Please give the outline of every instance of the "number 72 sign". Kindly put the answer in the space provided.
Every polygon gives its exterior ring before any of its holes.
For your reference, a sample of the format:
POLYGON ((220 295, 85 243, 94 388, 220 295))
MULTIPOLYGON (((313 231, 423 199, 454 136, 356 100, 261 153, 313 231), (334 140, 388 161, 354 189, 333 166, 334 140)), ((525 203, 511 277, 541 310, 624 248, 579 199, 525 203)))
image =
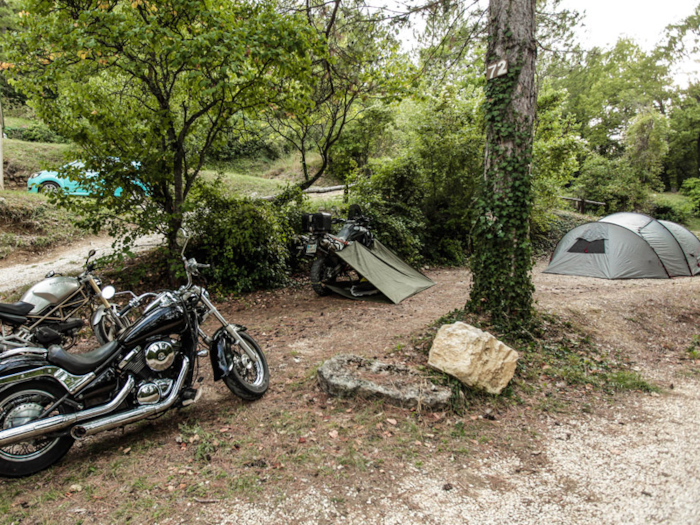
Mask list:
POLYGON ((486 68, 487 72, 486 76, 488 80, 507 74, 508 70, 508 64, 507 60, 503 59, 499 61, 489 64, 488 64, 486 68))

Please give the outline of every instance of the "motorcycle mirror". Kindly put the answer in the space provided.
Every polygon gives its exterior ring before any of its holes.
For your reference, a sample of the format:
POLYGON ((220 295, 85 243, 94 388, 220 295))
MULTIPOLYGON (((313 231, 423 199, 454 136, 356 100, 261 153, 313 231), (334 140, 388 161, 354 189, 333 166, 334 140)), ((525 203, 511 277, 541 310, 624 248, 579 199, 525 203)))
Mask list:
POLYGON ((45 276, 46 279, 53 277, 55 275, 55 271, 54 270, 50 270, 45 276))
POLYGON ((189 233, 183 228, 178 229, 176 241, 178 245, 182 247, 181 255, 184 255, 185 249, 189 241, 190 237, 189 233))
POLYGON ((101 294, 104 299, 109 300, 113 298, 116 292, 115 288, 113 286, 109 285, 107 286, 106 286, 101 290, 101 294))
POLYGON ((96 253, 96 250, 92 249, 92 251, 91 249, 88 255, 88 259, 89 258, 93 257, 96 253))

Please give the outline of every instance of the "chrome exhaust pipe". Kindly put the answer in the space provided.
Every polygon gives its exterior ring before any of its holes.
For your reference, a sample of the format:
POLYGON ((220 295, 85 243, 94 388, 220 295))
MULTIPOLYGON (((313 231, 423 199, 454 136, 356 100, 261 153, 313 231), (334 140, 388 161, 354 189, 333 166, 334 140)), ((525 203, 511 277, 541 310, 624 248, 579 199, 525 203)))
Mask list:
POLYGON ((172 388, 171 392, 165 400, 157 404, 144 406, 131 410, 112 415, 73 427, 71 431, 72 438, 81 439, 93 434, 127 425, 158 414, 170 408, 177 400, 189 370, 189 359, 183 356, 183 362, 180 374, 172 388))
POLYGON ((113 400, 106 404, 86 410, 69 414, 59 415, 29 423, 21 426, 7 429, 0 431, 0 447, 24 441, 31 438, 58 431, 68 427, 78 422, 107 414, 113 411, 123 402, 134 387, 135 383, 133 377, 129 376, 128 380, 113 400))

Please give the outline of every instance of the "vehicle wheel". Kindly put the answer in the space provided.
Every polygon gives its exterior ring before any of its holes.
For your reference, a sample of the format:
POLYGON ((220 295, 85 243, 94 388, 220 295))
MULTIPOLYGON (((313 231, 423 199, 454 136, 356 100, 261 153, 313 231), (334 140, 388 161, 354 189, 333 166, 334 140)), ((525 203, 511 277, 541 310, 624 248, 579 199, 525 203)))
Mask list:
POLYGON ((330 294, 331 290, 326 287, 323 283, 333 282, 334 280, 329 274, 329 269, 325 258, 316 258, 311 266, 310 275, 312 287, 315 293, 320 296, 325 296, 330 294))
MULTIPOLYGON (((27 476, 45 469, 57 462, 68 452, 74 441, 69 435, 57 437, 46 437, 42 436, 31 438, 26 441, 0 447, 0 476, 9 477, 18 477, 27 476)), ((23 425, 37 419, 43 412, 64 395, 65 391, 58 386, 44 381, 33 381, 12 387, 0 394, 0 429, 8 429, 23 425)), ((50 412, 46 417, 73 412, 72 406, 63 404, 50 412)))
POLYGON ((96 309, 95 314, 92 318, 93 320, 99 318, 99 321, 91 321, 91 325, 96 338, 101 346, 106 344, 116 339, 119 331, 119 328, 114 321, 113 317, 109 314, 105 313, 105 307, 102 305, 96 309))
POLYGON ((252 401, 261 398, 269 387, 269 369, 264 355, 259 346, 251 336, 243 331, 238 333, 256 354, 256 358, 253 362, 240 346, 231 341, 231 337, 227 335, 226 358, 229 370, 229 375, 223 378, 226 385, 237 396, 247 401, 252 401))
POLYGON ((57 183, 53 182, 45 182, 39 186, 39 192, 42 193, 49 193, 54 192, 60 189, 60 187, 57 183))

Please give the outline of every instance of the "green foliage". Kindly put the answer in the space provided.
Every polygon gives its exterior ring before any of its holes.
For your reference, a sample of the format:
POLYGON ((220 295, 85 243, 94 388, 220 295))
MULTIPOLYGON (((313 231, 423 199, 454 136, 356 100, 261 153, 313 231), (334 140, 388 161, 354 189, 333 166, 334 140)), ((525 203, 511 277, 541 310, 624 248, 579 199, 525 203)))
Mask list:
POLYGON ((603 155, 618 154, 622 151, 623 145, 620 140, 629 124, 641 108, 650 106, 662 112, 667 105, 671 95, 670 64, 659 51, 646 52, 631 40, 622 38, 609 50, 594 48, 571 62, 564 55, 558 67, 554 66, 550 69, 555 87, 567 89, 569 96, 567 107, 581 126, 581 134, 593 150, 603 155))
POLYGON ((700 84, 696 83, 690 85, 687 89, 679 91, 677 100, 670 113, 669 151, 666 157, 665 168, 667 180, 667 187, 679 189, 687 179, 697 177, 699 172, 700 134, 700 84))
POLYGON ((425 218, 421 210, 424 190, 419 169, 414 159, 408 158, 400 158, 373 167, 374 175, 370 178, 362 176, 358 178, 351 192, 350 201, 360 205, 364 213, 371 218, 376 237, 384 244, 403 258, 410 264, 417 264, 421 262, 425 239, 423 234, 425 226, 425 218))
POLYGON ((642 211, 648 207, 649 192, 639 179, 638 175, 630 165, 627 159, 623 157, 611 160, 595 153, 591 153, 582 164, 580 173, 571 189, 576 197, 605 203, 604 207, 597 207, 597 213, 606 214, 622 211, 642 211))
POLYGON ((673 199, 663 195, 657 195, 651 200, 648 211, 650 215, 659 220, 665 220, 675 222, 681 224, 688 224, 694 214, 693 204, 691 201, 683 199, 673 199))
POLYGON ((284 285, 288 282, 287 265, 290 257, 289 244, 293 231, 287 218, 288 214, 268 202, 222 194, 214 185, 206 185, 197 192, 197 207, 187 219, 187 226, 193 233, 193 244, 191 251, 199 261, 212 264, 212 269, 202 271, 220 291, 238 293, 284 285))
POLYGON ((700 178, 692 178, 685 180, 681 188, 681 193, 689 198, 692 203, 694 210, 695 214, 700 214, 700 178))
POLYGON ((66 143, 65 139, 41 123, 32 123, 31 125, 24 127, 7 127, 3 129, 8 139, 13 139, 30 142, 53 143, 66 143))
POLYGON ((653 191, 659 191, 664 188, 659 177, 661 173, 664 158, 669 150, 668 137, 669 127, 667 118, 654 109, 647 107, 638 113, 631 121, 625 133, 624 142, 626 147, 625 154, 641 183, 648 187, 653 191))
POLYGON ((379 104, 362 109, 357 118, 348 123, 332 148, 329 161, 329 173, 343 182, 358 169, 362 173, 366 173, 370 156, 377 156, 377 152, 382 148, 389 126, 393 123, 394 113, 391 107, 379 104))
POLYGON ((454 86, 445 87, 437 94, 418 101, 402 102, 400 135, 402 152, 394 160, 370 163, 371 179, 359 175, 358 186, 352 189, 351 198, 363 207, 366 213, 374 218, 380 240, 413 264, 423 261, 433 264, 460 265, 465 263, 469 248, 474 206, 474 193, 476 181, 483 169, 483 121, 480 108, 481 94, 475 86, 466 83, 461 88, 454 86))
MULTIPOLYGON (((282 108, 266 117, 272 130, 285 139, 301 156, 304 179, 300 186, 304 189, 309 187, 324 174, 330 163, 333 149, 351 123, 358 119, 379 100, 391 101, 410 90, 410 82, 407 77, 413 69, 412 63, 400 51, 400 46, 391 22, 386 19, 381 12, 367 6, 364 0, 351 0, 335 3, 331 9, 326 3, 315 0, 306 4, 306 15, 310 26, 327 45, 323 55, 313 54, 313 73, 316 80, 311 97, 313 103, 306 106, 303 111, 292 113, 282 108), (321 160, 319 167, 311 167, 307 159, 311 153, 317 153, 321 160)), ((342 165, 337 167, 341 174, 348 168, 342 165)))
POLYGON ((557 210, 548 215, 546 221, 541 221, 533 222, 533 227, 531 232, 531 236, 534 252, 536 256, 550 255, 564 235, 576 227, 596 219, 590 216, 568 211, 557 210))
POLYGON ((571 180, 579 168, 579 158, 586 148, 585 141, 579 136, 579 127, 571 115, 564 112, 568 96, 565 90, 552 88, 547 81, 538 94, 536 124, 533 151, 532 181, 534 194, 532 223, 535 228, 547 229, 547 223, 552 217, 552 213, 559 204, 559 198, 564 188, 571 180))

